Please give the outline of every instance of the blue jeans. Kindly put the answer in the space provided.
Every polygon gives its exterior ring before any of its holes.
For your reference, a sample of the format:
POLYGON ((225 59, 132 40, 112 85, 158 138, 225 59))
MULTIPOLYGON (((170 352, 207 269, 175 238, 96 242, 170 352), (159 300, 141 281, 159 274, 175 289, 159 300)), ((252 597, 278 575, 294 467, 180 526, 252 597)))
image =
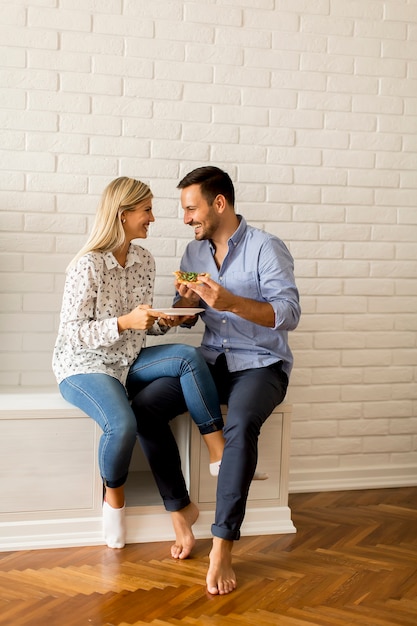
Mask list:
POLYGON ((143 387, 162 377, 172 377, 179 382, 188 410, 203 435, 223 428, 223 424, 217 392, 206 363, 196 348, 183 344, 169 344, 144 348, 129 369, 126 388, 115 378, 104 373, 78 374, 64 379, 59 386, 62 396, 68 401, 79 408, 96 421, 103 431, 99 446, 99 467, 104 484, 111 488, 121 487, 126 481, 130 462, 137 435, 137 417, 131 407, 129 398, 135 396, 143 387))
MULTIPOLYGON (((249 488, 257 465, 258 439, 262 425, 276 407, 284 400, 289 380, 278 363, 268 367, 229 373, 224 355, 209 367, 216 384, 221 403, 228 405, 227 420, 224 428, 225 446, 217 486, 215 520, 211 530, 213 535, 224 539, 233 540, 239 539, 241 525, 244 518, 249 488)), ((168 423, 173 418, 186 410, 184 399, 177 379, 169 378, 156 380, 143 389, 132 400, 132 407, 138 415, 138 436, 155 478, 166 509, 170 511, 180 510, 190 502, 183 478, 177 445, 168 423)))

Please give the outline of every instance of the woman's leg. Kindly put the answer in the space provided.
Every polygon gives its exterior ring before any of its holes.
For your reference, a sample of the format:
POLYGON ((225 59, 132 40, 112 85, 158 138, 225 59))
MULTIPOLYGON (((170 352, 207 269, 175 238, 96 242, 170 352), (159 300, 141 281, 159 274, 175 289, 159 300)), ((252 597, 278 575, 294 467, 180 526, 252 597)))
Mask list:
POLYGON ((127 388, 130 396, 132 387, 136 387, 142 383, 149 383, 163 377, 179 377, 184 398, 193 420, 199 428, 201 433, 205 434, 219 430, 223 427, 223 420, 221 414, 217 391, 206 362, 197 349, 191 346, 183 344, 167 344, 142 349, 138 357, 130 368, 127 383, 127 388))
POLYGON ((117 488, 123 486, 126 481, 131 457, 136 439, 136 420, 123 385, 115 378, 105 374, 99 373, 95 374, 82 374, 71 376, 62 381, 59 387, 64 398, 82 410, 98 423, 103 432, 99 446, 99 466, 104 485, 111 488, 117 488))
POLYGON ((223 424, 217 392, 206 362, 196 348, 183 344, 168 344, 143 349, 130 369, 127 384, 130 395, 132 395, 131 388, 138 388, 139 384, 150 383, 161 377, 178 377, 186 404, 193 420, 197 424, 208 448, 211 462, 215 462, 221 459, 224 444, 222 432, 223 424))
POLYGON ((69 377, 60 383, 60 391, 64 398, 85 412, 97 422, 103 431, 99 446, 99 466, 106 492, 103 508, 104 534, 107 545, 118 548, 123 547, 125 540, 124 511, 124 486, 127 476, 131 457, 136 438, 136 420, 128 400, 126 392, 122 384, 114 378, 105 374, 81 374, 69 377))

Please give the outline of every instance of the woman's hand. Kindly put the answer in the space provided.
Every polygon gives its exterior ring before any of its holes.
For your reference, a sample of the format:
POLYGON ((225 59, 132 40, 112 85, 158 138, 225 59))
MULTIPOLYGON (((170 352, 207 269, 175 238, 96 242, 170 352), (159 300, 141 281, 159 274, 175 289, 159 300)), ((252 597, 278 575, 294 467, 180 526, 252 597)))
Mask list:
POLYGON ((140 305, 127 314, 118 318, 118 328, 120 333, 128 329, 141 330, 149 330, 157 320, 161 328, 166 326, 170 328, 177 326, 193 318, 195 316, 171 316, 163 312, 152 309, 149 305, 140 305))
POLYGON ((151 309, 149 305, 139 305, 129 313, 118 318, 118 328, 120 333, 128 329, 141 330, 147 330, 151 328, 155 322, 162 314, 151 309))

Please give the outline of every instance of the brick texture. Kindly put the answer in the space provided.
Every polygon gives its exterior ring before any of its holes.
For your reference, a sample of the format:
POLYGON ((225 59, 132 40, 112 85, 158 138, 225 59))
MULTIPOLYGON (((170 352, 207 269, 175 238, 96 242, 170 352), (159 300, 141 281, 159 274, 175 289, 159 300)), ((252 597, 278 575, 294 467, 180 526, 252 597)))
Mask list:
MULTIPOLYGON (((253 224, 279 235, 288 245, 294 257, 303 310, 301 323, 290 339, 296 359, 288 399, 293 405, 291 473, 293 489, 313 487, 314 475, 387 470, 387 475, 417 466, 417 282, 417 158, 416 154, 417 88, 417 6, 415 0, 243 0, 178 1, 146 0, 33 0, 29 2, 2 2, 0 8, 0 227, 1 268, 0 389, 28 391, 55 387, 50 362, 58 321, 65 266, 85 240, 103 186, 119 174, 140 177, 153 187, 156 220, 146 244, 157 259, 156 305, 169 305, 173 294, 172 275, 191 232, 182 224, 176 183, 190 169, 210 162, 226 169, 236 183, 239 210, 253 224)), ((201 326, 191 332, 176 331, 163 340, 199 343, 201 326)))

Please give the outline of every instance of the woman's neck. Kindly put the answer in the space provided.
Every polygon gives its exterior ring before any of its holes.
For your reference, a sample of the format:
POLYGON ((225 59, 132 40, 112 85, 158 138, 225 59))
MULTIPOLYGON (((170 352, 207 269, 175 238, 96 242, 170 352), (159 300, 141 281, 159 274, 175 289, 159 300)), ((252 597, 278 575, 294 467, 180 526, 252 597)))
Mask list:
POLYGON ((127 241, 120 247, 117 250, 113 251, 113 255, 117 261, 120 265, 120 266, 125 267, 127 256, 128 250, 130 245, 130 241, 127 241))

